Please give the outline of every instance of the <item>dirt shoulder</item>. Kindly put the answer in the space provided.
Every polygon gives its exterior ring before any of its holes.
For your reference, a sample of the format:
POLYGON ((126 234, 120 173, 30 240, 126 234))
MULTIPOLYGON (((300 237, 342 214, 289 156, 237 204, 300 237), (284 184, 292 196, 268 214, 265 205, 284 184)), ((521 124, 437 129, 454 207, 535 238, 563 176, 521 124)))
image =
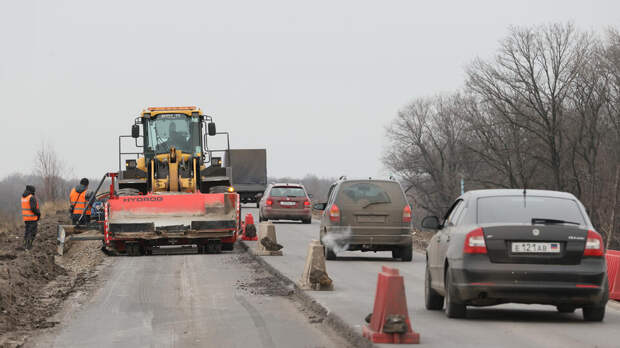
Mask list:
POLYGON ((56 241, 57 225, 70 223, 69 219, 63 211, 43 217, 39 223, 38 232, 32 250, 27 251, 23 249, 23 225, 8 231, 0 232, 0 347, 18 347, 39 330, 55 326, 57 323, 49 319, 60 309, 63 302, 70 294, 85 283, 89 279, 95 277, 95 267, 106 257, 100 250, 101 241, 77 243, 61 258, 56 256, 56 241))

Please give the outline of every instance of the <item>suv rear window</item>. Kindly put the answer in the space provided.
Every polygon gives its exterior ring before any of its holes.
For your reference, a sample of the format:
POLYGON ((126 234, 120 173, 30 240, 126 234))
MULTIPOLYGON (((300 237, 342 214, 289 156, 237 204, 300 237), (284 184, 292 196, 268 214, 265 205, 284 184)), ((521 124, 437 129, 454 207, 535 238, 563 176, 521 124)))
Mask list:
POLYGON ((285 187, 279 186, 281 187, 274 187, 271 189, 270 196, 277 197, 305 197, 306 195, 305 191, 303 188, 299 187, 285 187))
POLYGON ((345 205, 365 206, 370 204, 383 203, 391 203, 393 202, 405 205, 404 196, 400 187, 397 183, 389 182, 347 182, 342 184, 339 194, 339 197, 345 205))
POLYGON ((477 202, 477 217, 478 223, 508 223, 531 224, 533 218, 550 219, 568 221, 585 225, 583 216, 576 202, 570 199, 559 198, 555 197, 531 196, 524 197, 522 196, 498 196, 494 197, 489 197, 479 198, 477 202))

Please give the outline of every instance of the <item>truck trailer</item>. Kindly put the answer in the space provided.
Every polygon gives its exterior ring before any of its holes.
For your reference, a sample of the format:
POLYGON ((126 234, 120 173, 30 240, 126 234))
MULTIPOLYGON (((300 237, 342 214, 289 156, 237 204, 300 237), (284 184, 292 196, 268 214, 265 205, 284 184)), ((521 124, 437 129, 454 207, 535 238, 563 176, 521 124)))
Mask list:
POLYGON ((241 203, 256 203, 257 207, 260 199, 260 195, 264 192, 267 186, 267 174, 266 153, 266 149, 231 149, 225 153, 225 166, 231 168, 232 172, 232 184, 236 192, 239 194, 241 203))

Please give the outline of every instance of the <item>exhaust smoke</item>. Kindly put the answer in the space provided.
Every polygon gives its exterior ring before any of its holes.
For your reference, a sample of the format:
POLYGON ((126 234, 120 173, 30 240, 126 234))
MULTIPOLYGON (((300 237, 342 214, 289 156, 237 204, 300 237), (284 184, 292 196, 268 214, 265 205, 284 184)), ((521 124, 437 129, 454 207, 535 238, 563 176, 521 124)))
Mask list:
POLYGON ((332 231, 325 234, 321 240, 324 245, 335 252, 340 252, 345 251, 349 248, 350 240, 352 233, 350 226, 337 231, 332 231))

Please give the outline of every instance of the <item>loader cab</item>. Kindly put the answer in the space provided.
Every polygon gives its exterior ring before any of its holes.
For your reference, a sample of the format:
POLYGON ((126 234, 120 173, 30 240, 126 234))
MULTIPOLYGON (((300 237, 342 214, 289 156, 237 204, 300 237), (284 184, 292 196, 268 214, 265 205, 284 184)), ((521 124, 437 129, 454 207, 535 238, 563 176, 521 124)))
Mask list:
POLYGON ((199 158, 202 156, 202 127, 203 123, 199 115, 191 116, 181 113, 166 113, 143 118, 144 150, 147 160, 159 154, 167 154, 173 147, 177 150, 181 150, 184 153, 194 155, 199 158))
MULTIPOLYGON (((210 166, 207 145, 207 137, 217 134, 215 124, 210 116, 205 115, 195 106, 188 107, 151 107, 144 110, 136 120, 131 129, 131 138, 135 138, 135 145, 141 152, 125 152, 119 144, 119 189, 127 188, 141 193, 166 191, 179 192, 209 191, 209 187, 215 185, 226 185, 226 177, 230 176, 225 169, 215 173, 223 179, 212 185, 202 183, 207 176, 204 172, 210 166), (127 159, 125 165, 125 170, 121 169, 122 156, 135 155, 135 159, 127 159), (138 138, 142 138, 141 145, 138 138)), ((118 139, 120 143, 129 136, 122 136, 118 139)))

